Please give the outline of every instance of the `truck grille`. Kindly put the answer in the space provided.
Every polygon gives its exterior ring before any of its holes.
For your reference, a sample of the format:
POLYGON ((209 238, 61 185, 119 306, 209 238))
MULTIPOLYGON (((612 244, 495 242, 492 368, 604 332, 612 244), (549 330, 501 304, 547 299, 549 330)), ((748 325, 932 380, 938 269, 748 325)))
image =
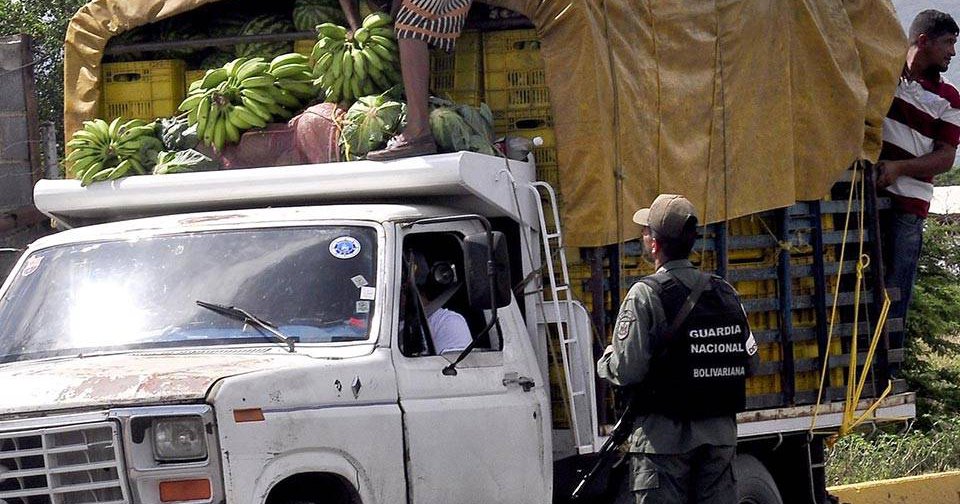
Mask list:
POLYGON ((0 504, 77 504, 100 503, 121 504, 127 501, 121 475, 123 474, 118 433, 114 423, 99 423, 0 434, 0 504))

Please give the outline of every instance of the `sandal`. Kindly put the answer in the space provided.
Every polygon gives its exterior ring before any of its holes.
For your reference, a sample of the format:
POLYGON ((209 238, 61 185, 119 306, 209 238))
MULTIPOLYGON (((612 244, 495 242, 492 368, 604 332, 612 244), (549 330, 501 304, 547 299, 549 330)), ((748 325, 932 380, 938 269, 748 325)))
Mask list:
POLYGON ((376 161, 386 161, 395 159, 413 157, 437 153, 437 147, 431 134, 425 135, 408 141, 402 134, 394 137, 389 141, 386 148, 381 150, 369 152, 366 157, 367 160, 376 161))

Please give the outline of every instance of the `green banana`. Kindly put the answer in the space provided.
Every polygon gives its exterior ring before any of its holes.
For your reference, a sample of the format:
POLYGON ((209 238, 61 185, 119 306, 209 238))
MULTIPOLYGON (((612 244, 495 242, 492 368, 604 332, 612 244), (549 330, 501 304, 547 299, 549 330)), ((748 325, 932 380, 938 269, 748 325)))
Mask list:
POLYGON ((196 119, 197 134, 198 138, 203 138, 205 133, 207 130, 208 119, 211 111, 211 99, 209 95, 205 95, 197 107, 197 121, 196 119))
POLYGON ((308 75, 312 75, 312 70, 307 64, 290 64, 281 67, 270 73, 277 79, 292 77, 301 74, 308 75))
MULTIPOLYGON (((241 121, 250 125, 249 127, 255 127, 262 128, 266 126, 267 122, 262 116, 252 111, 245 105, 238 105, 233 107, 232 112, 236 119, 241 121)), ((234 122, 239 127, 241 126, 234 122)))
POLYGON ((342 57, 341 70, 345 77, 349 79, 353 76, 353 64, 352 49, 348 48, 344 52, 342 57))
POLYGON ((240 142, 241 133, 239 129, 231 122, 225 117, 223 121, 225 133, 225 141, 234 144, 240 142))
POLYGON ((257 57, 258 58, 253 58, 246 62, 238 68, 236 76, 239 83, 250 77, 261 75, 267 72, 269 68, 269 64, 265 62, 263 58, 257 57))
POLYGON ((323 23, 316 27, 317 32, 323 36, 333 39, 345 39, 347 35, 347 28, 331 23, 323 23))
POLYGON ((362 81, 367 79, 366 63, 365 56, 363 52, 359 50, 355 50, 352 54, 353 63, 352 64, 353 70, 357 77, 362 81))
POLYGON ((216 69, 210 70, 207 72, 201 82, 200 87, 204 89, 209 89, 217 86, 228 79, 229 75, 226 69, 221 67, 216 69))
POLYGON ((308 62, 308 58, 302 54, 296 53, 286 53, 288 54, 283 54, 276 57, 270 62, 269 68, 269 72, 273 73, 283 67, 294 65, 306 65, 308 62))
POLYGON ((386 26, 392 23, 393 21, 389 14, 382 12, 374 12, 365 18, 362 23, 362 27, 368 30, 386 26))
POLYGON ((383 60, 387 62, 396 62, 397 58, 392 52, 385 47, 381 45, 377 44, 371 44, 367 46, 373 51, 383 60))
POLYGON ((273 103, 275 100, 269 93, 266 89, 261 89, 247 88, 249 89, 244 89, 239 93, 243 96, 253 99, 262 104, 266 104, 273 103))
POLYGON ((265 122, 272 120, 272 116, 269 112, 263 105, 252 99, 245 96, 241 99, 244 107, 261 118, 265 122))
POLYGON ((398 51, 397 45, 395 41, 389 38, 378 35, 370 35, 370 41, 371 43, 385 48, 392 52, 398 51))
POLYGON ((240 81, 239 87, 243 88, 260 88, 274 85, 275 79, 272 75, 258 75, 254 76, 248 77, 240 81))
POLYGON ((271 96, 276 102, 285 107, 292 109, 298 109, 301 105, 301 101, 290 92, 282 88, 274 87, 269 90, 271 96))

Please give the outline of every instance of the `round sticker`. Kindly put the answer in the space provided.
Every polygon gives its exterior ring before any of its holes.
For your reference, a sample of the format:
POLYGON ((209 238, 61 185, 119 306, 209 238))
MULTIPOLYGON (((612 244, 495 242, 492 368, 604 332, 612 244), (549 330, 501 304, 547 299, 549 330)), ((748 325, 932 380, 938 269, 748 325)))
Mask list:
POLYGON ((357 256, 361 250, 361 245, 355 238, 347 236, 334 239, 331 243, 329 248, 330 254, 339 259, 349 259, 357 256))
POLYGON ((38 269, 42 261, 43 257, 39 256, 31 256, 25 263, 21 272, 21 275, 25 277, 30 275, 38 269))

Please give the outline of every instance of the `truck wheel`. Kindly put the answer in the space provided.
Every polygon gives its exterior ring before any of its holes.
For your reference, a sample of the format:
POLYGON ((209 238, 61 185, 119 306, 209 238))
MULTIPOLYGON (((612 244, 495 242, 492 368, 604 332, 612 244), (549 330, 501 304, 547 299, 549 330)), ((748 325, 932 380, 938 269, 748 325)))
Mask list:
POLYGON ((737 482, 738 500, 739 504, 783 504, 778 488, 772 476, 758 459, 750 455, 738 455, 734 462, 734 472, 737 482))

